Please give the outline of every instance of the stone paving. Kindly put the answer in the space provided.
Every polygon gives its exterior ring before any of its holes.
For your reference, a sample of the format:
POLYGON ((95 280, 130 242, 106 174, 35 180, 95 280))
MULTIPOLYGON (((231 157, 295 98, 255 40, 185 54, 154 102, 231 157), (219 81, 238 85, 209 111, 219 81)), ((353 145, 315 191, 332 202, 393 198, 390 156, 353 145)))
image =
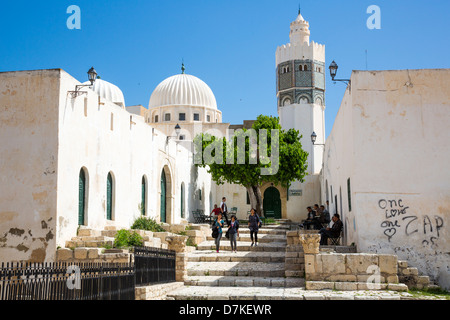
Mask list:
POLYGON ((410 300, 415 298, 410 294, 405 292, 385 291, 342 291, 320 290, 322 291, 306 290, 303 288, 280 288, 258 287, 220 287, 220 290, 216 287, 202 286, 185 286, 167 295, 167 299, 170 300, 410 300))

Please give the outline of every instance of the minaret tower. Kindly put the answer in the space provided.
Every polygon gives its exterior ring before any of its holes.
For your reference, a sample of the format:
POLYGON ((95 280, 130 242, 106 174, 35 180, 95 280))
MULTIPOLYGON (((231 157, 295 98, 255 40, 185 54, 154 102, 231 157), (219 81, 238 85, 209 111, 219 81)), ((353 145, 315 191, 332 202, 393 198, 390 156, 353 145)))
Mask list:
POLYGON ((289 129, 293 128, 301 132, 303 149, 309 153, 308 162, 308 174, 313 175, 319 174, 322 166, 323 146, 311 144, 311 135, 314 131, 317 135, 316 144, 324 144, 325 138, 325 125, 324 121, 325 103, 325 46, 314 42, 310 42, 310 36, 309 23, 302 17, 300 9, 297 18, 290 26, 290 43, 277 48, 276 55, 277 89, 278 112, 283 129, 289 129))

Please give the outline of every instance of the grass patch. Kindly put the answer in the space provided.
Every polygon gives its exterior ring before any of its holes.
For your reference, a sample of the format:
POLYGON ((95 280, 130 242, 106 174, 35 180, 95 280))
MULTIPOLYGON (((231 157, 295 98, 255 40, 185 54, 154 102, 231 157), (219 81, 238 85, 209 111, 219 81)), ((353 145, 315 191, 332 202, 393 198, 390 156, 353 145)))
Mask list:
POLYGON ((450 300, 450 292, 445 290, 441 288, 434 288, 426 289, 428 288, 422 289, 413 288, 410 290, 408 290, 408 294, 409 293, 415 297, 418 298, 422 297, 426 297, 443 298, 447 300, 450 300))

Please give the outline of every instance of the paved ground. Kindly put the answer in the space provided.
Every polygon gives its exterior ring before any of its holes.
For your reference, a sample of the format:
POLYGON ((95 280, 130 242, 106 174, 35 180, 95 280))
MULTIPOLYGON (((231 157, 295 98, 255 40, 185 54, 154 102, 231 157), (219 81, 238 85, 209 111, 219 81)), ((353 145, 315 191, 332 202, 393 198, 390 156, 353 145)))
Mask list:
MULTIPOLYGON (((257 300, 407 300, 418 299, 407 292, 382 291, 331 291, 326 290, 322 291, 313 291, 302 288, 279 288, 257 287, 245 288, 247 287, 211 287, 185 286, 171 293, 167 297, 168 300, 257 300)), ((429 297, 424 296, 420 299, 445 300, 445 298, 429 297)))

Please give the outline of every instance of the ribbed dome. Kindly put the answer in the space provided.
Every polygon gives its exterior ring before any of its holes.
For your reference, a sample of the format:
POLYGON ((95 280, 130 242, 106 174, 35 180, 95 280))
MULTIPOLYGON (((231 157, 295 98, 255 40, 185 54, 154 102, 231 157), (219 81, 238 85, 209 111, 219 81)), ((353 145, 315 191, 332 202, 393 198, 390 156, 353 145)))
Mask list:
MULTIPOLYGON (((123 107, 126 107, 123 93, 118 87, 113 84, 106 81, 100 79, 96 79, 92 88, 92 90, 98 94, 99 96, 123 107)), ((88 84, 91 82, 87 82, 83 84, 88 84)))
POLYGON ((151 108, 167 106, 197 106, 217 109, 217 103, 214 94, 207 84, 195 76, 184 74, 178 74, 167 79, 160 83, 154 91, 150 99, 149 105, 149 109, 151 108))

